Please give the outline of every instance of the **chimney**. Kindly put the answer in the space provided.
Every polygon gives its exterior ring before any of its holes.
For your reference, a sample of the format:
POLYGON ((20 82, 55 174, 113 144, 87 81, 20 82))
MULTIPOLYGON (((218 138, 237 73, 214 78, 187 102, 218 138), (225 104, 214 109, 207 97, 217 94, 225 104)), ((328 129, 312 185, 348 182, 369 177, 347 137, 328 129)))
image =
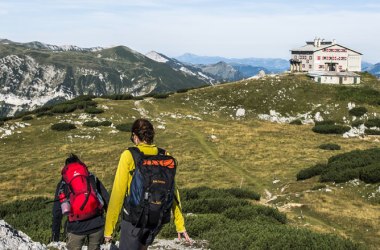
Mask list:
POLYGON ((320 47, 321 45, 321 40, 322 39, 318 38, 317 43, 317 47, 320 47))
POLYGON ((335 43, 336 45, 336 40, 334 38, 332 41, 333 46, 335 43))
POLYGON ((315 36, 314 42, 314 46, 317 47, 317 41, 318 41, 316 37, 315 36))

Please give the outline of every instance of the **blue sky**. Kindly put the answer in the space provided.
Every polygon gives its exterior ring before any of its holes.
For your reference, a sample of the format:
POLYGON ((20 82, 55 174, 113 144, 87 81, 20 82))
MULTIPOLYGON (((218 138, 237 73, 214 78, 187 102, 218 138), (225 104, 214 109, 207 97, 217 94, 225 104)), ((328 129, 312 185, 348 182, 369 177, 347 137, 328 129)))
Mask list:
POLYGON ((243 58, 250 57, 272 57, 289 58, 289 49, 303 45, 305 41, 320 37, 329 40, 335 39, 341 44, 363 53, 363 59, 373 63, 380 62, 380 33, 377 28, 380 21, 380 0, 347 1, 339 0, 334 1, 294 0, 288 1, 270 0, 266 1, 248 0, 223 1, 209 0, 95 0, 0 0, 0 37, 20 42, 39 41, 51 44, 62 45, 71 44, 84 47, 124 45, 143 53, 154 50, 169 56, 177 56, 187 52, 203 55, 243 58))

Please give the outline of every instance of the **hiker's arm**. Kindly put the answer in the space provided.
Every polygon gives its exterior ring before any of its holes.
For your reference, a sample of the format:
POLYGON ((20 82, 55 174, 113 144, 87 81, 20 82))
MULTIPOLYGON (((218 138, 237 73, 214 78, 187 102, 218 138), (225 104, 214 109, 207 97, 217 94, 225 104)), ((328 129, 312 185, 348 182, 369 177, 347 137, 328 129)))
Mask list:
POLYGON ((59 182, 56 189, 54 199, 55 200, 53 204, 52 215, 52 241, 59 241, 61 224, 62 218, 63 217, 60 205, 59 197, 58 193, 60 189, 61 185, 61 182, 59 182))
POLYGON ((176 231, 179 233, 186 232, 184 218, 182 212, 182 208, 181 206, 179 192, 177 187, 175 187, 175 190, 174 195, 175 195, 172 207, 172 211, 174 216, 174 222, 176 227, 176 231))
POLYGON ((133 159, 131 154, 129 150, 125 150, 122 154, 120 158, 119 163, 114 180, 113 186, 106 216, 106 220, 105 227, 104 236, 108 238, 112 237, 122 206, 123 206, 124 198, 127 192, 127 188, 130 182, 130 176, 129 172, 133 166, 133 159))

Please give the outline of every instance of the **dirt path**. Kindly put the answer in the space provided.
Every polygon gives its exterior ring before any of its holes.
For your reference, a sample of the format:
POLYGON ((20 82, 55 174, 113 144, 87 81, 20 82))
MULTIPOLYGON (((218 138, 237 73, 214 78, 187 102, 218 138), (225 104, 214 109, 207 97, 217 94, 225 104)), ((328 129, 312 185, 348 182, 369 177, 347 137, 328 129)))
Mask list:
POLYGON ((221 163, 228 168, 234 173, 236 173, 245 181, 250 181, 251 183, 255 183, 255 179, 252 177, 245 171, 240 167, 236 167, 236 163, 229 162, 220 157, 217 152, 210 147, 206 141, 203 134, 193 129, 189 131, 193 134, 195 140, 196 138, 200 145, 204 150, 204 152, 206 152, 215 160, 221 163))

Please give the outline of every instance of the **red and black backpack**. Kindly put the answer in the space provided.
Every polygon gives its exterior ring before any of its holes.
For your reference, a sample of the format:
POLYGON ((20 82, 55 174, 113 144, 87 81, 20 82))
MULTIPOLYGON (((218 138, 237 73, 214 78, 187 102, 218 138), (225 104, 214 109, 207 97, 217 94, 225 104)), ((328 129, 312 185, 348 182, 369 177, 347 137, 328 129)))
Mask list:
POLYGON ((102 214, 103 210, 103 204, 102 199, 96 189, 95 176, 91 175, 88 170, 86 165, 79 161, 75 162, 71 162, 65 165, 61 172, 63 180, 67 186, 66 191, 67 189, 66 196, 69 200, 71 208, 70 212, 68 215, 68 219, 70 222, 75 221, 79 221, 88 219, 96 216, 102 214))

